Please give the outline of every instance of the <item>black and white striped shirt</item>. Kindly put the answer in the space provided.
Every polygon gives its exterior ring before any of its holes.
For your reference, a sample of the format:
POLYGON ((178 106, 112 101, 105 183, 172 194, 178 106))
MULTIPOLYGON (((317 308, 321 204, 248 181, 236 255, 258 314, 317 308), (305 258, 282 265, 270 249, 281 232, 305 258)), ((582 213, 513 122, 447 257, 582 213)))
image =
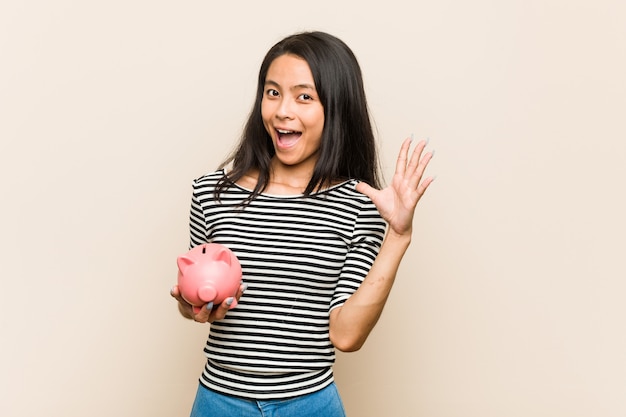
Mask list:
POLYGON ((368 272, 379 250, 385 231, 385 224, 371 200, 355 190, 356 181, 348 181, 308 196, 286 196, 261 194, 242 209, 241 204, 251 191, 234 185, 221 194, 219 203, 214 197, 214 188, 225 171, 218 171, 194 180, 190 219, 190 247, 211 241, 222 244, 234 251, 242 266, 243 280, 249 286, 236 307, 229 311, 225 319, 212 323, 209 336, 204 350, 208 360, 200 380, 206 387, 222 393, 253 399, 277 399, 314 392, 327 386, 333 381, 332 367, 335 357, 334 348, 329 338, 329 314, 332 309, 342 305, 357 289, 368 272))

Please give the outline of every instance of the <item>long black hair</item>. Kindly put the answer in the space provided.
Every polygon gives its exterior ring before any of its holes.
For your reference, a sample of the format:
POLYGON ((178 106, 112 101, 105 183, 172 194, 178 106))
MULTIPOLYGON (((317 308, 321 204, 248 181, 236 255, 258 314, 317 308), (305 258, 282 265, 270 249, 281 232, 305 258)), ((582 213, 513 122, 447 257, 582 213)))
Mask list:
POLYGON ((266 78, 271 63, 280 56, 288 54, 304 59, 309 65, 324 112, 324 125, 320 148, 320 154, 304 194, 308 195, 315 191, 331 185, 335 182, 352 179, 366 182, 374 187, 380 188, 380 170, 376 143, 369 114, 361 70, 355 55, 343 41, 329 34, 317 31, 293 34, 276 43, 267 53, 260 67, 255 102, 246 124, 240 141, 235 150, 219 167, 223 168, 232 162, 232 168, 218 184, 216 191, 216 197, 226 188, 236 182, 252 169, 258 171, 257 183, 249 199, 253 199, 269 185, 271 160, 275 153, 272 141, 264 126, 261 110, 266 78))

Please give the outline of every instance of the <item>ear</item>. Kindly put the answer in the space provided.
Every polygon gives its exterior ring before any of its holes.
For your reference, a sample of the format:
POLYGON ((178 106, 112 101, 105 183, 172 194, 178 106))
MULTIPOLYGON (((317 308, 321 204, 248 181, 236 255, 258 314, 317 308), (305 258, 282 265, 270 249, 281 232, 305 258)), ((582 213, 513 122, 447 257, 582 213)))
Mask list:
POLYGON ((194 264, 194 261, 186 255, 182 255, 177 258, 177 262, 179 270, 183 273, 184 273, 185 269, 191 265, 194 264))
POLYGON ((231 264, 231 257, 229 252, 230 251, 224 248, 220 248, 222 249, 219 249, 215 256, 215 260, 218 261, 224 262, 228 265, 230 266, 231 264))

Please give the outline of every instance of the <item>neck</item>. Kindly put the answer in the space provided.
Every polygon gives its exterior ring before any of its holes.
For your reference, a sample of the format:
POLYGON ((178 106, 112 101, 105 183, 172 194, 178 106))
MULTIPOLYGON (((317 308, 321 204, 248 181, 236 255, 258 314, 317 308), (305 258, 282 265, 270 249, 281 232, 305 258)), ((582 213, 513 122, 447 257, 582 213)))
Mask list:
MULTIPOLYGON (((270 174, 269 183, 263 192, 276 195, 294 195, 303 194, 310 180, 310 176, 292 174, 284 170, 278 170, 277 173, 273 168, 270 174)), ((250 171, 241 178, 238 182, 239 185, 249 189, 253 189, 258 181, 258 171, 250 171)))
POLYGON ((291 166, 278 163, 275 158, 272 162, 270 170, 270 183, 268 189, 273 186, 284 188, 301 193, 305 190, 311 179, 314 167, 299 165, 291 166))

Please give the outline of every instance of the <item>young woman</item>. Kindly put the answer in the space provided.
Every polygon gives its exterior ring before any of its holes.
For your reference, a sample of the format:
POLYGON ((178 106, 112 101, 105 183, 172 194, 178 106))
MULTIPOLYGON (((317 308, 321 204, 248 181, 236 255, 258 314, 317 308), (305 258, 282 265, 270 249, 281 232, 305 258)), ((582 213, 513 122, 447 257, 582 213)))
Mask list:
POLYGON ((196 315, 175 286, 172 290, 183 316, 201 323, 212 322, 205 350, 207 358, 191 416, 341 416, 346 415, 332 378, 335 350, 356 351, 363 345, 382 312, 402 258, 410 243, 415 207, 433 179, 421 179, 433 152, 424 152, 425 142, 418 143, 410 153, 411 139, 402 142, 392 183, 380 191, 377 153, 359 66, 353 53, 340 39, 320 31, 291 35, 270 48, 260 67, 256 100, 237 149, 217 170, 194 181, 190 221, 191 247, 207 242, 223 243, 236 254, 242 265, 244 282, 237 295, 238 307, 231 309, 232 298, 214 307, 211 302, 196 315))

